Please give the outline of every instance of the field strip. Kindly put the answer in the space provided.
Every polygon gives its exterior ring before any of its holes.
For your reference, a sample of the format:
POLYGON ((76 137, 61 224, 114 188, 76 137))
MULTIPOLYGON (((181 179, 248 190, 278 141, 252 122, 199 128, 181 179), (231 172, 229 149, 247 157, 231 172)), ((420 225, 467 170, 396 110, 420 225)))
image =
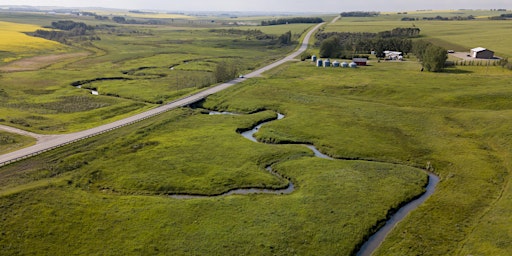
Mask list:
POLYGON ((55 54, 53 55, 39 56, 21 59, 12 62, 0 67, 0 71, 6 72, 10 72, 31 71, 38 70, 67 59, 83 57, 87 56, 91 53, 85 52, 79 52, 77 53, 55 54))

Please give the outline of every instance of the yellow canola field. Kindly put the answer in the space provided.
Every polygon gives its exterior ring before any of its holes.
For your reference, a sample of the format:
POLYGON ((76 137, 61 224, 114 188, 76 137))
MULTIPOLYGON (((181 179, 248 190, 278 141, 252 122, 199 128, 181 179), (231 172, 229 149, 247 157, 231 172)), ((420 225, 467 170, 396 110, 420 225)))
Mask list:
POLYGON ((0 51, 13 53, 16 57, 5 58, 1 60, 4 62, 8 62, 21 57, 28 56, 40 53, 45 50, 52 50, 53 53, 56 50, 62 50, 66 48, 65 46, 59 43, 41 38, 26 35, 24 32, 33 32, 42 28, 36 25, 15 23, 0 21, 0 51))

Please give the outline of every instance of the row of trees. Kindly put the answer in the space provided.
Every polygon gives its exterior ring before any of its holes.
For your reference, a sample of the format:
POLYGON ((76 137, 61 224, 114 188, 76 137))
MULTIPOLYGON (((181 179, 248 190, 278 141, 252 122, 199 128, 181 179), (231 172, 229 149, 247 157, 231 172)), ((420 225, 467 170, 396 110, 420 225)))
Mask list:
POLYGON ((52 22, 50 28, 56 29, 69 31, 76 30, 84 31, 87 30, 94 30, 94 28, 85 24, 86 23, 80 22, 76 22, 69 20, 62 20, 60 21, 52 22))
POLYGON ((281 35, 277 37, 273 35, 269 35, 264 33, 260 30, 255 29, 253 30, 227 29, 210 29, 209 31, 213 33, 218 33, 224 35, 241 35, 246 37, 246 40, 250 40, 254 39, 259 40, 267 40, 269 45, 276 45, 280 46, 292 44, 294 39, 291 31, 286 32, 281 35))
POLYGON ((76 22, 69 20, 64 20, 60 21, 52 22, 48 28, 53 29, 51 30, 39 29, 32 33, 29 33, 30 35, 44 38, 50 40, 57 41, 63 43, 67 43, 69 38, 75 37, 79 37, 84 38, 88 40, 101 40, 98 36, 94 35, 94 27, 86 25, 85 23, 80 22, 76 22))
POLYGON ((345 17, 373 17, 378 16, 381 14, 378 12, 367 12, 359 11, 355 11, 353 12, 342 12, 340 15, 340 16, 345 17))
POLYGON ((119 16, 114 16, 116 17, 112 17, 112 21, 113 21, 120 24, 132 24, 151 25, 165 25, 168 23, 165 21, 156 19, 144 20, 126 19, 125 17, 119 16))
POLYGON ((413 52, 417 57, 421 61, 423 69, 433 72, 439 72, 443 70, 445 66, 446 61, 448 57, 447 54, 447 50, 441 47, 435 45, 429 42, 422 40, 417 40, 413 45, 413 52))
POLYGON ((489 17, 489 19, 494 20, 503 20, 512 19, 512 14, 503 14, 499 16, 489 17))
MULTIPOLYGON (((422 17, 421 19, 424 20, 436 20, 445 21, 460 20, 458 21, 467 20, 472 20, 476 19, 475 16, 471 15, 467 16, 462 16, 444 17, 440 16, 432 17, 422 17)), ((420 18, 416 17, 417 18, 411 17, 405 17, 400 20, 405 21, 416 21, 420 20, 420 18)))
POLYGON ((240 29, 235 29, 232 28, 228 29, 210 29, 209 32, 216 33, 223 35, 239 35, 244 36, 249 40, 255 39, 256 40, 270 40, 274 39, 274 36, 266 34, 260 30, 258 29, 250 29, 246 30, 240 29))
POLYGON ((421 30, 419 28, 413 27, 415 28, 396 28, 390 31, 385 31, 377 33, 379 37, 386 38, 393 38, 397 37, 402 38, 411 38, 418 37, 420 34, 421 30))
POLYGON ((338 37, 342 39, 347 38, 359 38, 363 39, 384 38, 414 38, 419 37, 421 30, 418 28, 396 28, 389 31, 384 31, 376 33, 363 32, 361 33, 339 32, 318 33, 315 38, 320 41, 324 40, 330 37, 334 36, 338 37))
POLYGON ((325 21, 321 18, 317 17, 295 17, 293 18, 284 18, 273 20, 262 21, 261 24, 263 26, 280 25, 287 24, 306 23, 321 23, 325 21))

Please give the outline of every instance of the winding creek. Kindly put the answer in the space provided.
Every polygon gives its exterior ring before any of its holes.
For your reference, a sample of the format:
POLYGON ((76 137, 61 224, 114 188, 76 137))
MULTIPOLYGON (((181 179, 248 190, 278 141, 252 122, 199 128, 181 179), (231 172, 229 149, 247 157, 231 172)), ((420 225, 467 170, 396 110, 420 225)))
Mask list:
MULTIPOLYGON (((434 192, 436 187, 440 180, 438 176, 431 172, 425 171, 428 175, 429 179, 426 190, 422 195, 401 207, 387 220, 385 224, 362 245, 356 255, 359 256, 369 256, 378 248, 392 229, 412 211, 414 210, 427 200, 434 192)), ((262 193, 275 194, 288 194, 294 192, 294 186, 290 180, 288 188, 279 190, 257 189, 236 189, 223 194, 223 195, 262 193)), ((242 136, 254 142, 260 143, 254 138, 254 134, 264 125, 275 120, 267 121, 256 126, 251 130, 241 133, 242 136)), ((303 146, 305 146, 312 150, 316 157, 333 160, 335 159, 320 152, 315 146, 306 144, 303 146)), ((210 111, 209 115, 237 115, 229 112, 218 112, 210 111)), ((283 179, 281 175, 273 171, 269 165, 266 170, 275 175, 283 179)), ((202 196, 182 196, 180 195, 172 197, 185 198, 196 198, 202 196)), ((284 118, 284 115, 278 113, 276 121, 284 118)))

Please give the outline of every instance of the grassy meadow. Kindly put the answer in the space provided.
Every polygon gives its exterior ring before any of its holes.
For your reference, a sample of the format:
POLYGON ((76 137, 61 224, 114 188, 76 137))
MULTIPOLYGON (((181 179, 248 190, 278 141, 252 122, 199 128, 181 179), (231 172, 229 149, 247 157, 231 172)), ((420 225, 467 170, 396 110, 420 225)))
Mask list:
POLYGON ((4 154, 18 149, 35 143, 35 139, 30 138, 25 136, 4 132, 0 130, 0 154, 4 154))
POLYGON ((442 179, 434 195, 396 228, 377 255, 421 254, 433 255, 473 253, 505 255, 510 248, 506 243, 507 217, 502 214, 510 204, 507 190, 510 147, 507 137, 511 104, 503 98, 510 92, 509 71, 496 67, 462 67, 443 73, 419 72, 419 64, 411 62, 395 63, 376 63, 360 69, 319 69, 307 61, 285 65, 259 78, 210 97, 203 105, 208 108, 243 113, 264 109, 273 110, 247 115, 208 116, 200 110, 180 109, 138 124, 3 168, 2 205, 12 205, 6 212, 7 219, 3 223, 7 241, 21 241, 4 247, 10 252, 46 250, 63 254, 79 251, 90 253, 165 253, 199 254, 203 253, 264 254, 308 254, 336 252, 349 255, 389 209, 418 194, 426 181, 426 175, 418 169, 430 161, 442 179), (296 185, 296 191, 290 195, 259 195, 201 198, 183 200, 167 198, 167 194, 217 194, 235 187, 284 187, 288 182, 264 172, 264 166, 269 165, 296 185), (274 110, 285 114, 286 118, 264 125, 257 135, 260 140, 276 143, 311 143, 326 153, 342 160, 315 159, 305 147, 298 145, 268 145, 249 142, 235 132, 276 115, 274 110), (99 237, 106 238, 121 232, 108 248, 95 246, 99 237), (37 209, 41 219, 26 223, 21 209, 28 214, 37 209), (68 239, 79 242, 72 246, 61 246, 68 239), (46 239, 61 239, 52 245, 45 244, 46 239), (51 228, 51 232, 41 230, 40 225, 51 228), (492 234, 488 230, 504 230, 492 234), (26 249, 26 243, 36 246, 26 249))
MULTIPOLYGON (((422 193, 427 180, 424 168, 430 163, 441 180, 432 196, 392 231, 374 255, 507 255, 512 251, 510 215, 512 200, 510 185, 512 146, 511 136, 512 84, 510 71, 496 66, 458 66, 440 73, 420 72, 421 65, 415 61, 393 62, 370 62, 370 66, 353 69, 317 68, 312 62, 291 62, 207 98, 198 109, 183 108, 13 164, 0 168, 0 249, 7 255, 26 254, 221 255, 351 255, 394 209, 422 193), (258 194, 221 196, 226 192, 239 188, 283 189, 291 183, 296 187, 292 194, 258 194), (261 144, 250 141, 236 133, 276 117, 276 112, 284 114, 286 118, 265 124, 256 135, 261 144), (336 160, 315 158, 310 150, 299 144, 312 144, 336 160), (208 115, 206 109, 234 112, 238 115, 208 115), (196 195, 192 198, 176 198, 171 195, 196 195), (280 177, 265 171, 269 165, 280 177)), ((282 56, 285 51, 242 36, 195 27, 121 26, 100 32, 101 40, 76 46, 91 52, 89 57, 55 64, 42 70, 0 74, 0 122, 40 133, 59 133, 79 130, 118 119, 201 89, 218 62, 234 60, 246 72, 282 56), (87 89, 98 89, 100 96, 92 96, 87 89), (82 90, 70 85, 80 81, 82 90)), ((426 39, 469 48, 487 37, 479 34, 468 35, 472 24, 482 25, 478 29, 491 35, 503 32, 511 21, 414 21, 426 39)), ((405 26, 397 13, 373 18, 346 18, 326 26, 325 31, 377 32, 405 26)), ((6 152, 22 139, 0 132, 0 152, 6 152)), ((483 45, 505 56, 512 54, 499 40, 483 45)), ((307 26, 277 26, 274 33, 299 31, 307 26)))
POLYGON ((421 193, 426 182, 426 175, 418 169, 401 165, 361 161, 328 160, 316 158, 306 147, 299 145, 270 145, 249 141, 237 133, 237 129, 246 129, 259 122, 277 116, 273 110, 247 115, 207 115, 200 110, 180 109, 117 131, 75 144, 2 168, 0 172, 0 204, 4 218, 0 225, 3 234, 0 246, 5 253, 96 254, 228 254, 232 255, 249 254, 267 255, 332 253, 350 254, 392 209, 421 193), (237 188, 279 188, 287 186, 292 181, 297 190, 289 195, 260 194, 178 199, 167 197, 174 194, 215 195, 237 188), (287 179, 279 178, 264 170, 269 165, 287 179), (107 240, 109 246, 98 246, 107 240))

